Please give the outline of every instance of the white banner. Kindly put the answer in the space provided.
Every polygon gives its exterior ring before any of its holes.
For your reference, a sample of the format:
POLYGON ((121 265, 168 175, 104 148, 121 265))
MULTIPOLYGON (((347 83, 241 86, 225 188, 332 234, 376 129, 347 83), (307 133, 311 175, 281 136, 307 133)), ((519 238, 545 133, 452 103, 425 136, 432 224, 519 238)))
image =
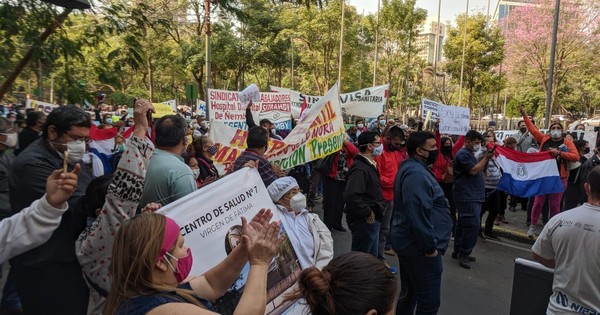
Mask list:
MULTIPOLYGON (((239 92, 221 90, 209 89, 209 119, 211 123, 216 122, 222 122, 232 127, 242 129, 247 129, 246 124, 246 107, 239 100, 239 92)), ((252 111, 254 121, 258 126, 260 119, 269 119, 279 130, 291 130, 291 112, 290 95, 284 93, 260 92, 260 102, 253 102, 252 111)))
MULTIPOLYGON (((363 89, 349 93, 339 94, 340 103, 342 108, 346 114, 364 117, 376 117, 384 112, 386 101, 387 103, 389 84, 377 86, 363 89)), ((299 92, 284 88, 274 86, 270 86, 272 91, 290 94, 292 109, 292 114, 294 118, 298 118, 300 113, 303 102, 305 101, 309 110, 313 105, 317 103, 321 96, 315 96, 305 95, 299 92)))
MULTIPOLYGON (((597 138, 597 132, 593 131, 570 130, 565 133, 572 135, 575 140, 584 140, 588 141, 591 148, 595 146, 597 138)), ((507 137, 512 137, 516 139, 518 138, 518 130, 496 130, 495 134, 498 141, 504 141, 507 137)), ((543 133, 547 133, 547 129, 539 129, 543 133)))
POLYGON ((469 108, 465 107, 453 106, 449 106, 440 104, 438 105, 439 125, 439 131, 441 134, 458 135, 465 135, 470 129, 470 113, 469 108))
POLYGON ((26 108, 32 108, 36 110, 37 111, 41 111, 45 114, 48 115, 54 108, 59 107, 59 105, 40 101, 29 99, 27 99, 26 104, 26 108))
POLYGON ((437 121, 438 119, 438 106, 440 105, 444 105, 444 104, 427 99, 423 98, 422 97, 421 107, 422 119, 426 119, 427 113, 431 111, 431 115, 430 119, 433 121, 437 121))
MULTIPOLYGON (((244 168, 202 188, 197 191, 163 207, 158 212, 170 217, 178 223, 186 245, 190 248, 194 258, 192 269, 190 275, 201 275, 225 259, 230 252, 239 244, 241 236, 241 216, 245 217, 249 221, 263 208, 271 209, 274 213, 273 220, 279 221, 277 211, 256 168, 244 168)), ((286 307, 282 305, 281 298, 277 298, 291 289, 301 272, 296 255, 289 241, 287 239, 280 247, 269 268, 267 279, 268 284, 267 313, 286 307)), ((230 314, 240 298, 248 276, 249 264, 247 263, 239 277, 224 296, 215 302, 215 306, 221 314, 230 314)))
MULTIPOLYGON (((280 165, 284 169, 289 169, 295 166, 327 156, 340 150, 346 137, 336 84, 328 93, 315 104, 312 109, 306 111, 304 116, 288 136, 282 141, 269 139, 268 150, 265 154, 265 158, 280 165)), ((219 149, 213 157, 215 164, 223 170, 230 170, 235 160, 246 148, 247 131, 230 127, 222 123, 216 122, 211 127, 210 136, 219 149)))

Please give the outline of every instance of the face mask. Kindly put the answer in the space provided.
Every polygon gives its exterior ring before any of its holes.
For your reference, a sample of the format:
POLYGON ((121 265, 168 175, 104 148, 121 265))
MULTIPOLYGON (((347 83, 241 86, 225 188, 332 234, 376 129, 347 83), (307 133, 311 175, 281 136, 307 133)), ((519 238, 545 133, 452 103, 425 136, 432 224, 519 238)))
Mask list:
POLYGON ((590 153, 590 148, 588 147, 589 148, 584 148, 584 153, 586 154, 590 153))
POLYGON ((380 120, 379 121, 380 125, 385 125, 386 124, 386 120, 384 119, 380 120))
POLYGON ((527 130, 527 128, 525 127, 523 127, 519 129, 521 133, 525 133, 527 130))
POLYGON ((390 144, 389 146, 388 144, 388 149, 390 152, 394 152, 398 150, 398 147, 394 145, 390 144))
POLYGON ((383 151, 383 145, 379 145, 379 146, 374 148, 373 155, 376 157, 381 155, 383 151))
POLYGON ((562 135, 562 131, 560 130, 552 130, 550 133, 552 138, 555 139, 557 139, 561 137, 562 135))
POLYGON ((12 148, 16 147, 18 141, 18 137, 16 133, 1 133, 1 134, 6 136, 6 141, 4 142, 0 142, 10 148, 12 148))
POLYGON ((442 149, 443 153, 448 154, 450 154, 452 151, 452 146, 443 146, 442 149))
POLYGON ((206 121, 202 121, 200 124, 200 125, 202 128, 206 128, 207 126, 207 122, 206 121))
POLYGON ((361 129, 364 128, 364 124, 360 123, 362 124, 358 124, 357 127, 357 128, 361 129))
POLYGON ((270 131, 272 135, 276 135, 276 129, 271 129, 270 131))
POLYGON ((428 155, 426 159, 426 164, 429 165, 433 164, 436 160, 438 155, 438 150, 436 149, 430 151, 422 148, 421 149, 428 152, 428 155))
POLYGON ((290 199, 290 206, 295 213, 301 213, 299 212, 306 208, 307 201, 305 195, 299 192, 290 199))
POLYGON ((195 179, 197 179, 200 173, 200 169, 198 168, 193 168, 192 171, 195 179))
POLYGON ((75 141, 73 141, 67 142, 66 147, 67 145, 68 158, 69 162, 73 164, 81 161, 86 151, 86 145, 85 141, 79 140, 75 141))
POLYGON ((193 261, 191 250, 188 247, 187 252, 187 256, 180 258, 175 257, 169 253, 164 254, 171 257, 177 261, 177 268, 175 269, 169 260, 165 257, 164 257, 166 261, 174 272, 175 277, 178 283, 180 283, 188 277, 192 267, 193 261))
POLYGON ((113 122, 112 118, 108 118, 105 120, 106 124, 112 124, 113 122))
POLYGON ((478 145, 473 145, 473 149, 472 150, 473 152, 477 152, 481 150, 481 144, 476 144, 478 145))
POLYGON ((207 152, 212 156, 216 154, 217 152, 217 147, 215 146, 210 146, 207 148, 207 152))
POLYGON ((125 144, 120 144, 115 148, 115 152, 124 152, 125 150, 125 144))

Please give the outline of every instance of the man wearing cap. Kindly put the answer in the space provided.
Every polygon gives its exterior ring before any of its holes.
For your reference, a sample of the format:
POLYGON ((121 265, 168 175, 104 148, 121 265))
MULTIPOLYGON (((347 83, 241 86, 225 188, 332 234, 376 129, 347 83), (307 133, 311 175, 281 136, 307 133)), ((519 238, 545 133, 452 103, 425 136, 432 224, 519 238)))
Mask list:
POLYGON ((520 112, 529 131, 534 138, 539 144, 540 152, 547 151, 557 160, 557 164, 563 186, 562 192, 548 195, 542 195, 535 196, 531 216, 531 224, 527 233, 532 239, 536 232, 537 222, 540 216, 542 208, 546 200, 547 196, 549 197, 550 217, 552 217, 560 212, 560 208, 562 197, 567 185, 567 180, 569 175, 568 162, 572 162, 579 161, 580 157, 573 142, 563 137, 563 126, 558 122, 551 123, 549 128, 550 134, 546 135, 542 134, 532 123, 524 109, 520 108, 520 112))
POLYGON ((300 189, 296 180, 292 177, 286 176, 277 179, 270 184, 267 189, 271 198, 276 205, 284 230, 288 237, 295 251, 302 269, 313 266, 319 269, 323 268, 333 257, 333 241, 330 231, 320 219, 317 214, 309 213, 306 207, 306 198, 300 189))
POLYGON ((343 196, 344 197, 346 218, 349 227, 352 233, 352 251, 359 251, 371 254, 378 258, 379 232, 381 223, 385 207, 379 175, 375 158, 383 153, 383 145, 379 136, 376 132, 369 131, 361 134, 358 138, 358 143, 360 152, 354 159, 354 163, 348 172, 347 183, 343 196))

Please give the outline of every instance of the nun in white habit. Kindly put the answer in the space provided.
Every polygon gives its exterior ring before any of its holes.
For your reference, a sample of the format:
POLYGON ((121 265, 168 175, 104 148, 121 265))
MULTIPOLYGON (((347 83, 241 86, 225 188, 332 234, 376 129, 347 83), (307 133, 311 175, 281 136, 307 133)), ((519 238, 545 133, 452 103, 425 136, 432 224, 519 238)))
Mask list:
POLYGON ((297 181, 292 177, 280 177, 270 184, 267 188, 271 198, 276 205, 285 231, 295 251, 302 269, 314 266, 319 269, 327 265, 333 257, 333 240, 330 232, 320 219, 317 214, 311 213, 306 209, 306 197, 300 191, 297 181))

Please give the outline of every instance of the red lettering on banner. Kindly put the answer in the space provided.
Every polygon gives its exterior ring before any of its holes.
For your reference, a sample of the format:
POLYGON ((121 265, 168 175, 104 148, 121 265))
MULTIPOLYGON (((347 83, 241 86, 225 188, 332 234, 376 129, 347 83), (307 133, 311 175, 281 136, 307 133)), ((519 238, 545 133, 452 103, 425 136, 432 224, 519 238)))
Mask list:
POLYGON ((233 147, 245 147, 246 143, 247 133, 247 131, 238 129, 239 130, 236 130, 234 137, 231 139, 230 144, 233 147))

